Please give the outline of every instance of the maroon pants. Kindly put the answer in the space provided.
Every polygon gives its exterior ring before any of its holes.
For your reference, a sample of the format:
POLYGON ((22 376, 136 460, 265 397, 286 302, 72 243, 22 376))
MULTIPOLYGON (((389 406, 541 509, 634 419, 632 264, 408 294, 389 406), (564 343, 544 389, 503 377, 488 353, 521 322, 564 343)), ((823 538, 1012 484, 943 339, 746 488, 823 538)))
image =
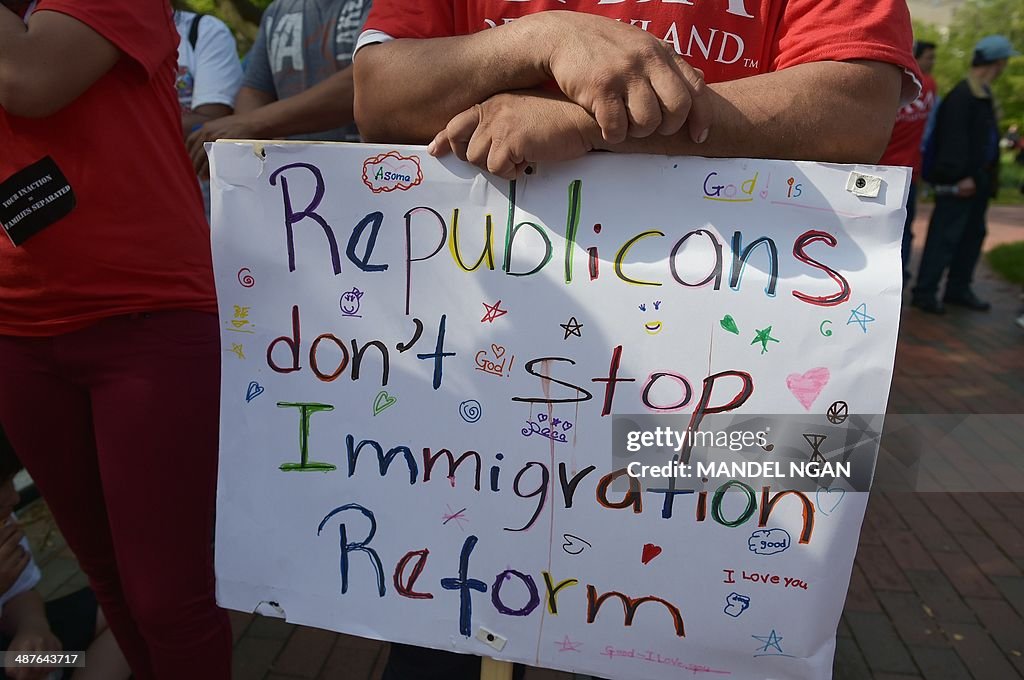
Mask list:
POLYGON ((46 338, 0 337, 0 420, 14 448, 32 476, 87 576, 137 680, 198 678, 216 680, 231 678, 231 631, 226 613, 215 605, 212 540, 217 465, 220 349, 217 316, 194 311, 168 311, 109 318, 77 332, 46 338))

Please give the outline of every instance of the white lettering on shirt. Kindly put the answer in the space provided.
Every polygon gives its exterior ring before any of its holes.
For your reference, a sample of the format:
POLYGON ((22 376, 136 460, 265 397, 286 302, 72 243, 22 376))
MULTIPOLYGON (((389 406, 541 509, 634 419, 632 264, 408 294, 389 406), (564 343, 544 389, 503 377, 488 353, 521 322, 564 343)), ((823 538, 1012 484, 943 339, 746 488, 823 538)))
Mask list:
MULTIPOLYGON (((729 14, 745 18, 752 19, 755 17, 747 11, 745 5, 746 0, 728 0, 728 6, 726 10, 729 14)), ((695 3, 691 0, 659 0, 664 4, 679 4, 693 6, 695 3)), ((599 0, 598 5, 621 4, 627 0, 599 0)), ((650 2, 650 0, 634 0, 639 3, 645 3, 650 2)), ((721 0, 713 0, 717 2, 721 2, 721 0)), ((524 1, 522 0, 513 0, 516 1, 524 1)))
POLYGON ((304 67, 302 32, 303 28, 303 16, 301 12, 283 15, 275 26, 271 27, 270 44, 270 54, 273 72, 278 73, 284 70, 284 60, 289 59, 291 63, 291 70, 302 71, 304 67))

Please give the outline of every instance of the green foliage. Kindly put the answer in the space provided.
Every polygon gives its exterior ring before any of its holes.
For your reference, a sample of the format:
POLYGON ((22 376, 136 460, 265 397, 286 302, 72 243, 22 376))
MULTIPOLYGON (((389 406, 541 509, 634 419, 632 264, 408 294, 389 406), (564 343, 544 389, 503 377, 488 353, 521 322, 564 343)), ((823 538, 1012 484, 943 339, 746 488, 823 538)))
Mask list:
POLYGON ((178 0, 178 5, 193 11, 216 16, 223 20, 233 31, 238 42, 239 52, 244 55, 251 46, 257 32, 260 15, 273 0, 178 0))
POLYGON ((1018 242, 1000 245, 992 249, 987 256, 990 264, 998 273, 1011 282, 1024 285, 1024 240, 1018 242))
MULTIPOLYGON (((970 66, 974 46, 981 37, 991 34, 1005 34, 1019 51, 1024 52, 1024 3, 1019 0, 967 0, 954 13, 952 21, 947 29, 914 21, 915 38, 928 40, 937 44, 937 61, 933 75, 937 81, 940 94, 945 94, 966 74, 970 66)), ((1024 126, 1024 57, 1019 56, 1012 59, 1003 74, 993 85, 993 90, 1002 112, 1001 126, 1004 130, 1011 122, 1024 126)))
POLYGON ((1001 155, 1001 162, 999 176, 1000 190, 995 200, 996 204, 1019 204, 1024 203, 1024 194, 1021 190, 1024 185, 1024 162, 1017 162, 1017 152, 1004 151, 1001 155))

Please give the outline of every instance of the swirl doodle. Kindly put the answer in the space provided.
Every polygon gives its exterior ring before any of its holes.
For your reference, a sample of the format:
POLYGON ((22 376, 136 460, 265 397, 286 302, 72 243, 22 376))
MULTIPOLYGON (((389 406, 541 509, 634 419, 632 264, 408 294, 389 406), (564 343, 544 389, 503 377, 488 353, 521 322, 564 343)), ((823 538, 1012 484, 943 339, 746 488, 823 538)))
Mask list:
POLYGON ((251 269, 244 267, 238 271, 237 278, 240 285, 245 288, 252 288, 255 284, 255 280, 251 273, 251 269))
POLYGON ((482 415, 482 405, 476 400, 466 400, 461 403, 459 407, 460 416, 468 423, 475 423, 479 421, 482 415))

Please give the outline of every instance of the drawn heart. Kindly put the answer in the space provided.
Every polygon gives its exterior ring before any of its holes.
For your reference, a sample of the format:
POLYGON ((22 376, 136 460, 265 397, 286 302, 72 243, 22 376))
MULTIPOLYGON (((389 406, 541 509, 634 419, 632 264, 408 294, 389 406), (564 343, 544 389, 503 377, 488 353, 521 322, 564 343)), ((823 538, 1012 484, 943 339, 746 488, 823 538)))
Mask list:
POLYGON ((373 411, 375 416, 396 403, 397 399, 396 397, 389 395, 387 391, 381 391, 377 396, 373 405, 373 411))
POLYGON ((828 516, 834 512, 845 496, 845 489, 839 488, 819 488, 816 493, 816 505, 823 515, 828 516))
POLYGON ((491 347, 494 356, 499 359, 503 356, 506 350, 505 347, 496 344, 492 344, 491 347))
POLYGON ((769 192, 766 190, 762 190, 760 193, 760 195, 762 199, 766 199, 768 196, 769 192))
POLYGON ((661 554, 663 550, 662 547, 649 543, 648 543, 643 546, 641 562, 645 565, 647 564, 661 554))
POLYGON ((787 387, 808 412, 831 377, 828 368, 820 367, 809 370, 803 374, 795 373, 788 376, 786 380, 787 387))
POLYGON ((265 388, 255 381, 251 381, 248 386, 246 393, 246 403, 250 402, 254 399, 262 394, 265 390, 265 388))
POLYGON ((590 543, 580 537, 567 533, 562 535, 566 543, 563 543, 562 548, 568 555, 578 555, 587 547, 592 547, 590 543))
POLYGON ((729 332, 734 334, 739 335, 739 330, 737 325, 734 319, 731 315, 726 315, 720 320, 720 324, 723 329, 729 332))

